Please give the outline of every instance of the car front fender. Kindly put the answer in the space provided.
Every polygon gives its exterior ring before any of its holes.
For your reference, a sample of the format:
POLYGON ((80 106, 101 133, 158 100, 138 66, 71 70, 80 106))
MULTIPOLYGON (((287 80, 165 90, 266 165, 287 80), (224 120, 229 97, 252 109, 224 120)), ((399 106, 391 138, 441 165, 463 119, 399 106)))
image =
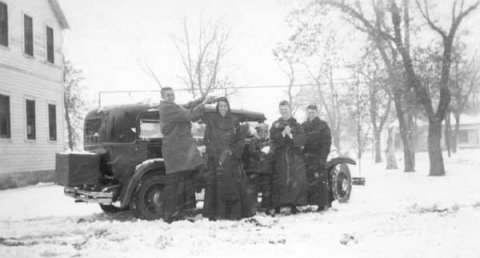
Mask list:
POLYGON ((137 186, 141 181, 144 175, 148 173, 160 173, 161 175, 165 175, 165 168, 163 159, 151 159, 153 160, 148 160, 137 166, 134 173, 132 177, 129 181, 126 189, 124 194, 121 199, 121 204, 120 208, 124 208, 128 206, 130 202, 132 196, 137 186))
POLYGON ((329 171, 335 166, 339 164, 347 164, 356 165, 356 162, 352 159, 349 157, 345 156, 341 156, 332 159, 328 161, 326 167, 327 167, 327 171, 329 171))

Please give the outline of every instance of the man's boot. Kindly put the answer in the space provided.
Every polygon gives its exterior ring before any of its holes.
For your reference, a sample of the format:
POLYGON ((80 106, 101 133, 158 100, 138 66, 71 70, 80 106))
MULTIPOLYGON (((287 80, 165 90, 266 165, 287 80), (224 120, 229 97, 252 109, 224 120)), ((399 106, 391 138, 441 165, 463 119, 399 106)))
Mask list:
POLYGON ((299 212, 296 206, 292 205, 291 204, 290 210, 291 208, 291 214, 295 214, 294 215, 298 213, 299 212))

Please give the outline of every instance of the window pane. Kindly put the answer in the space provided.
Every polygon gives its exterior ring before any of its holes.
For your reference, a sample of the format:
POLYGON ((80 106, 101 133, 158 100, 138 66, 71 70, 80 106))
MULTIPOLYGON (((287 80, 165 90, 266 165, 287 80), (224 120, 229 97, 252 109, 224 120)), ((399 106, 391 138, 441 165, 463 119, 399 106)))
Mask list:
POLYGON ((25 53, 32 56, 33 56, 33 22, 32 18, 26 15, 24 15, 24 35, 25 53))
POLYGON ((8 9, 6 4, 0 2, 0 45, 7 46, 8 46, 8 9))
POLYGON ((48 105, 49 123, 49 138, 51 141, 55 141, 57 140, 56 123, 56 105, 50 104, 48 105))
POLYGON ((10 132, 10 111, 9 96, 1 95, 0 95, 0 138, 9 138, 11 137, 10 132))
POLYGON ((144 139, 158 138, 162 138, 163 136, 161 132, 159 120, 143 120, 143 118, 140 122, 140 134, 139 138, 144 139))
POLYGON ((27 139, 36 139, 35 117, 35 101, 31 100, 26 100, 26 114, 27 134, 27 139))
POLYGON ((47 38, 47 61, 51 63, 54 63, 54 34, 53 29, 47 26, 46 30, 47 38))

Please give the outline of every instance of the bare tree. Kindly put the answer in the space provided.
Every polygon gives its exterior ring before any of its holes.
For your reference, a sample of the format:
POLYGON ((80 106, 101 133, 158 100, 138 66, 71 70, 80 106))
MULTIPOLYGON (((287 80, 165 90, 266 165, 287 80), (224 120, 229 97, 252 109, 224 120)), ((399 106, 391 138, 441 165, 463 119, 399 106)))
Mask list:
POLYGON ((398 59, 399 53, 393 43, 388 37, 386 22, 386 8, 383 1, 372 1, 373 13, 373 17, 367 18, 363 11, 364 8, 360 2, 341 1, 329 0, 322 0, 318 1, 313 1, 307 8, 317 5, 324 6, 330 6, 338 9, 346 15, 348 21, 359 31, 366 33, 376 46, 381 55, 388 73, 388 79, 392 89, 397 118, 399 122, 399 129, 403 147, 404 159, 404 172, 411 172, 415 170, 415 156, 413 140, 413 121, 411 111, 406 104, 409 100, 410 95, 406 94, 408 87, 407 82, 404 78, 404 73, 401 68, 401 64, 398 59))
POLYGON ((160 87, 158 88, 162 88, 164 87, 162 82, 161 81, 160 76, 154 69, 148 61, 145 56, 141 56, 143 57, 138 61, 142 69, 149 77, 155 81, 155 83, 160 87))
POLYGON ((178 52, 184 73, 179 77, 194 97, 205 96, 216 90, 225 88, 229 82, 228 77, 224 75, 223 70, 226 57, 229 51, 229 44, 230 32, 224 28, 220 20, 211 21, 209 24, 199 23, 198 31, 192 30, 188 23, 187 19, 185 16, 182 20, 182 34, 178 35, 171 35, 171 39, 178 52))
POLYGON ((450 95, 449 82, 453 41, 457 31, 463 19, 479 6, 480 0, 465 8, 463 0, 459 2, 455 0, 452 5, 452 15, 450 28, 446 31, 441 28, 431 19, 429 11, 429 6, 426 0, 421 3, 417 0, 417 6, 430 28, 441 36, 443 47, 442 69, 440 77, 440 98, 436 110, 434 109, 431 96, 429 96, 425 88, 421 84, 413 68, 412 59, 401 38, 401 30, 400 25, 402 20, 400 15, 398 6, 392 1, 390 9, 392 16, 392 22, 395 35, 391 38, 402 56, 403 64, 407 77, 407 79, 414 88, 417 95, 420 99, 427 115, 429 123, 428 140, 428 145, 430 164, 430 176, 441 176, 445 175, 445 171, 442 152, 440 143, 442 134, 441 129, 441 125, 450 101, 450 95))
POLYGON ((273 54, 275 58, 279 63, 281 71, 286 75, 288 79, 288 83, 287 94, 288 100, 291 106, 291 111, 292 115, 295 115, 297 111, 301 108, 302 104, 302 88, 295 92, 293 86, 296 80, 298 60, 294 52, 290 46, 286 46, 282 44, 278 44, 278 46, 273 50, 273 54))
POLYGON ((81 136, 83 125, 83 114, 85 110, 85 101, 81 97, 82 89, 81 82, 83 79, 82 71, 77 69, 68 61, 64 59, 63 78, 65 119, 66 123, 68 148, 71 150, 78 147, 81 136))
MULTIPOLYGON (((453 59, 453 77, 451 80, 451 93, 452 100, 450 104, 450 111, 452 112, 455 119, 455 124, 453 133, 449 139, 451 139, 452 151, 456 154, 459 129, 460 125, 460 116, 465 110, 467 106, 468 100, 472 98, 472 94, 475 90, 480 88, 480 65, 477 60, 477 56, 476 52, 471 58, 465 58, 466 54, 462 49, 464 49, 458 43, 454 50, 453 59)), ((447 124, 445 128, 451 128, 447 124)))
MULTIPOLYGON (((339 92, 339 88, 335 86, 334 79, 335 69, 342 61, 339 55, 339 46, 335 36, 335 32, 331 30, 320 32, 318 27, 312 32, 314 39, 310 39, 314 45, 311 49, 303 49, 302 53, 298 53, 301 57, 301 62, 309 78, 316 86, 315 88, 316 98, 326 115, 326 119, 331 129, 333 144, 338 152, 341 152, 342 116, 341 112, 342 106, 342 99, 339 92)), ((303 38, 297 44, 303 46, 310 42, 303 42, 303 38)))
POLYGON ((381 152, 381 135, 385 124, 388 120, 391 110, 392 102, 393 98, 391 92, 391 87, 386 86, 387 81, 385 77, 384 67, 381 67, 381 62, 379 62, 379 58, 380 58, 376 52, 376 47, 372 46, 367 49, 367 51, 359 64, 355 68, 356 72, 360 74, 361 77, 365 79, 368 87, 369 111, 370 119, 373 129, 375 157, 375 162, 378 163, 382 162, 381 152))
MULTIPOLYGON (((287 21, 295 30, 285 43, 280 43, 274 51, 274 55, 281 63, 284 73, 288 76, 290 85, 299 77, 313 82, 316 86, 311 90, 300 91, 295 93, 291 86, 288 91, 289 98, 294 101, 297 108, 307 101, 311 103, 319 103, 320 112, 326 114, 326 119, 331 129, 333 141, 333 143, 337 151, 341 151, 340 137, 341 133, 341 98, 338 93, 338 88, 333 81, 335 72, 341 61, 339 55, 339 42, 335 42, 335 31, 327 26, 309 26, 309 22, 312 17, 306 17, 302 14, 292 12, 287 21)), ((316 9, 311 15, 316 15, 316 9)))
MULTIPOLYGON (((450 100, 450 91, 448 85, 450 73, 452 46, 457 31, 463 19, 475 10, 480 3, 480 0, 466 7, 465 2, 454 0, 451 9, 452 16, 449 30, 444 30, 430 17, 430 9, 427 0, 420 1, 416 1, 417 7, 430 28, 441 37, 443 45, 442 65, 442 69, 439 86, 440 92, 440 96, 436 111, 433 105, 432 99, 416 74, 408 43, 402 35, 402 20, 405 21, 401 14, 400 9, 395 0, 390 0, 388 10, 391 15, 391 28, 375 26, 364 17, 361 5, 357 2, 354 4, 349 4, 344 1, 319 1, 319 3, 332 6, 337 7, 352 17, 361 21, 364 30, 371 31, 374 35, 378 35, 384 40, 394 43, 395 47, 402 58, 403 69, 406 76, 407 85, 410 85, 415 91, 416 96, 420 99, 429 122, 428 145, 430 164, 430 175, 435 176, 441 176, 445 174, 444 165, 440 142, 442 133, 441 130, 441 125, 450 100)), ((373 2, 374 8, 379 3, 373 2)))

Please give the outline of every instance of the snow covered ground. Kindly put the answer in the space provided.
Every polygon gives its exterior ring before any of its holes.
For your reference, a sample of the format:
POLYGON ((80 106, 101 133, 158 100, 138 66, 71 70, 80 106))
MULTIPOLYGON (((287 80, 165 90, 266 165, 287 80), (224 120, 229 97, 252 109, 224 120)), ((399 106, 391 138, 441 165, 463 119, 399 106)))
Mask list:
POLYGON ((366 186, 354 186, 350 202, 345 204, 334 203, 333 208, 323 213, 311 212, 307 206, 301 214, 271 217, 260 214, 252 218, 239 221, 223 221, 211 222, 198 216, 194 222, 181 221, 168 224, 161 221, 144 221, 135 219, 128 211, 114 215, 105 215, 95 204, 79 204, 64 196, 62 188, 51 184, 43 184, 24 188, 0 191, 0 257, 194 257, 380 257, 480 257, 480 150, 463 151, 452 158, 446 158, 447 175, 443 177, 428 177, 428 159, 425 153, 417 154, 417 172, 385 171, 385 164, 376 165, 363 159, 361 172, 367 179, 366 186))

